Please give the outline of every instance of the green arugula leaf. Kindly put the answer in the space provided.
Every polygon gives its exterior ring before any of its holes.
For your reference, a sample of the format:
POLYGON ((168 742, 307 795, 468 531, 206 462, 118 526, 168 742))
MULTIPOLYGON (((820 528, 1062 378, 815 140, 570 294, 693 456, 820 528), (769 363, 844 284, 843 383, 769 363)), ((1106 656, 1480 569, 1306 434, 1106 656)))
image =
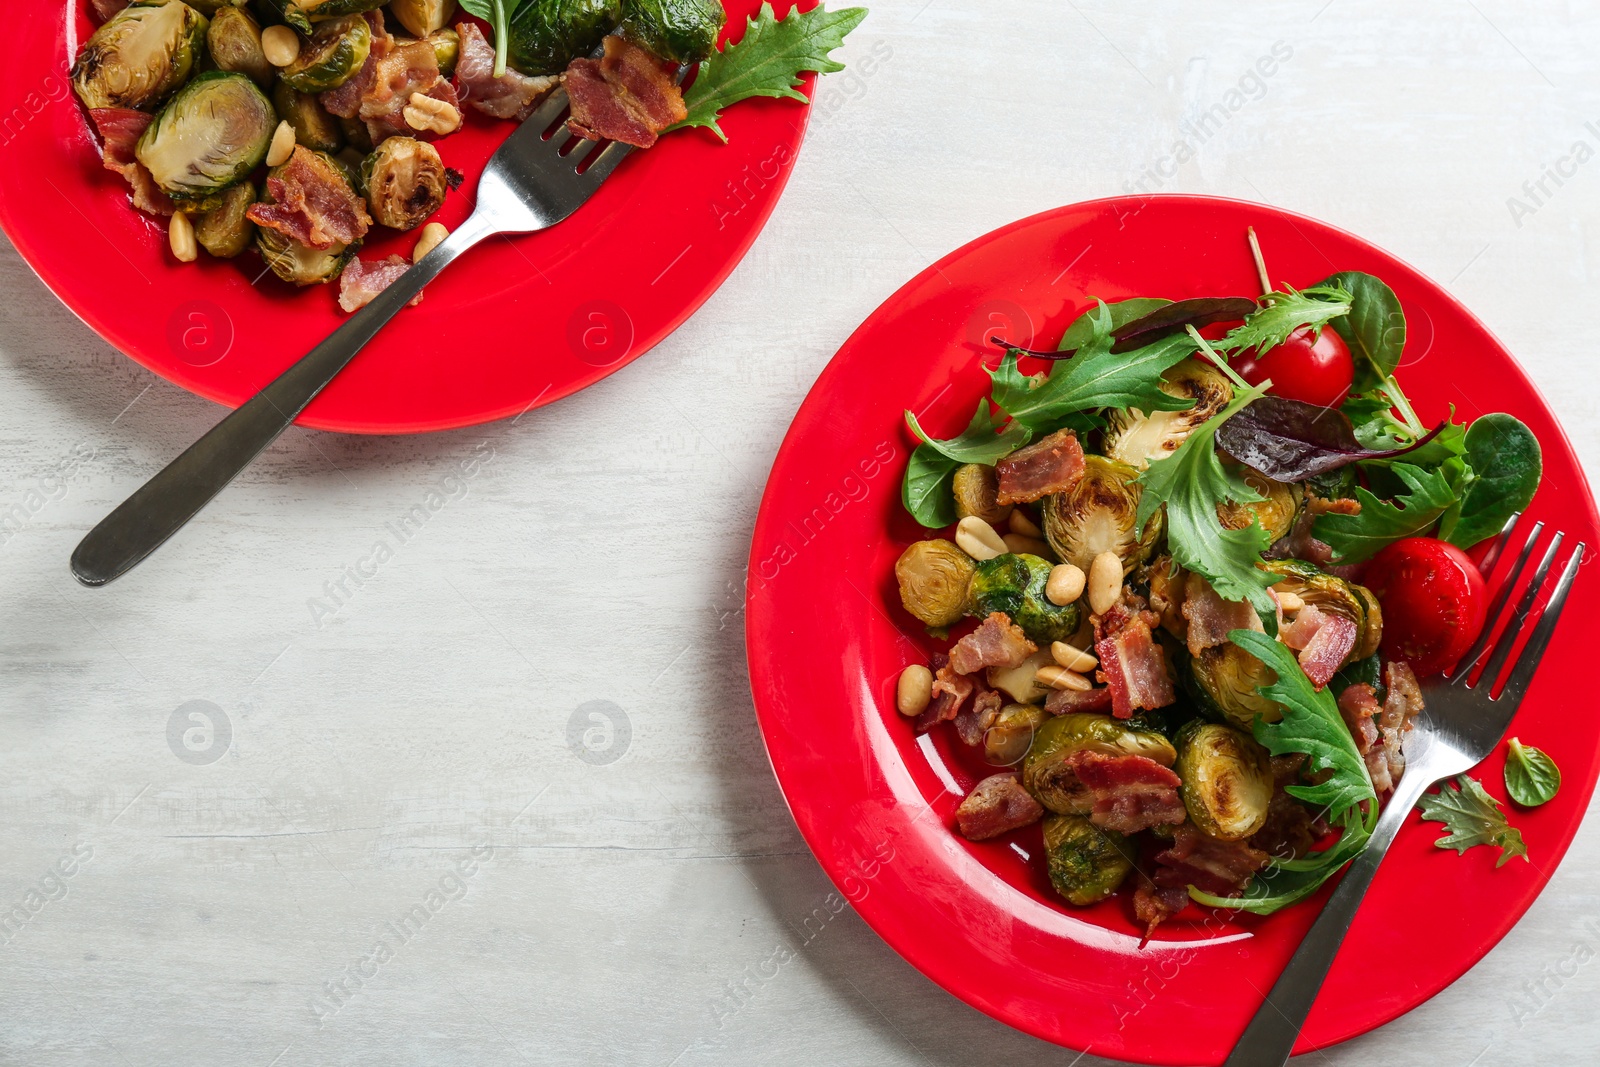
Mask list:
POLYGON ((1517 737, 1508 741, 1508 753, 1504 774, 1508 793, 1514 801, 1527 808, 1545 804, 1555 796, 1561 786, 1561 773, 1554 761, 1543 751, 1535 747, 1522 745, 1517 737))
POLYGON ((684 96, 689 115, 663 132, 692 127, 707 127, 725 144, 727 140, 717 121, 722 110, 743 100, 758 96, 808 100, 798 88, 802 71, 829 73, 844 70, 844 65, 829 58, 829 53, 842 45, 846 36, 867 16, 867 9, 858 7, 832 11, 819 6, 805 13, 795 9, 784 19, 776 19, 770 2, 764 2, 758 14, 749 18, 744 38, 721 49, 700 65, 696 79, 684 96))
POLYGON ((1542 452, 1538 441, 1529 428, 1509 414, 1497 413, 1478 417, 1465 432, 1464 444, 1470 475, 1465 481, 1458 506, 1449 510, 1441 519, 1439 536, 1464 550, 1499 532, 1512 514, 1525 510, 1537 490, 1542 474, 1542 452))
MULTIPOLYGON (((1127 300, 1105 304, 1111 315, 1111 331, 1115 330, 1128 323, 1140 318, 1161 307, 1168 305, 1173 302, 1163 298, 1132 298, 1127 300)), ((1081 347, 1093 340, 1098 307, 1085 312, 1071 323, 1057 348, 1059 352, 1081 347)))
POLYGON ((1070 360, 1059 362, 1048 376, 1024 376, 1018 368, 1019 350, 1009 349, 999 368, 991 372, 994 401, 1015 420, 1038 434, 1062 425, 1077 414, 1109 407, 1172 411, 1193 407, 1193 399, 1175 397, 1161 390, 1161 374, 1198 350, 1192 339, 1181 333, 1124 353, 1111 353, 1113 315, 1103 301, 1094 314, 1093 335, 1070 360))
POLYGON ((905 411, 906 423, 922 442, 912 453, 903 482, 902 499, 907 511, 923 526, 938 529, 956 522, 956 515, 951 485, 956 469, 967 463, 992 464, 1028 442, 1030 435, 1025 427, 1012 422, 998 435, 988 400, 981 400, 966 431, 954 439, 936 440, 925 433, 912 412, 905 411))
POLYGON ((1406 338, 1406 323, 1399 300, 1387 284, 1372 275, 1354 271, 1337 272, 1318 286, 1342 288, 1350 294, 1351 308, 1347 316, 1333 320, 1332 324, 1351 352, 1355 366, 1353 392, 1364 393, 1376 388, 1393 375, 1400 362, 1406 338))
POLYGON ((1231 353, 1250 348, 1262 353, 1284 342, 1295 330, 1308 325, 1318 330, 1331 320, 1348 314, 1351 310, 1351 294, 1339 286, 1317 286, 1302 291, 1270 292, 1261 298, 1265 306, 1254 313, 1217 343, 1216 347, 1231 353))
POLYGON ((1152 462, 1140 476, 1141 493, 1136 523, 1141 530, 1159 506, 1167 506, 1168 543, 1173 558, 1181 565, 1204 576, 1223 599, 1251 602, 1267 627, 1275 626, 1276 605, 1267 589, 1281 578, 1256 567, 1272 540, 1258 520, 1242 530, 1224 530, 1216 509, 1225 502, 1240 504, 1258 502, 1265 498, 1237 473, 1225 467, 1216 454, 1214 439, 1218 427, 1235 413, 1265 393, 1258 387, 1239 391, 1227 407, 1194 430, 1173 455, 1152 462))
POLYGON ((1435 841, 1439 848, 1453 848, 1460 854, 1469 848, 1481 845, 1492 845, 1502 850, 1495 867, 1501 867, 1515 855, 1528 860, 1526 847, 1519 830, 1509 825, 1501 805, 1484 791, 1481 785, 1469 775, 1459 775, 1454 787, 1448 782, 1442 783, 1438 793, 1424 795, 1419 804, 1422 819, 1443 823, 1450 832, 1435 841))
POLYGON ((1327 514, 1318 517, 1313 524, 1314 535, 1334 549, 1337 564, 1361 563, 1389 544, 1402 538, 1424 534, 1457 500, 1459 485, 1466 475, 1466 465, 1457 457, 1430 472, 1404 462, 1395 463, 1390 469, 1408 491, 1397 495, 1394 503, 1381 499, 1365 488, 1356 488, 1355 498, 1362 506, 1358 515, 1327 514))
POLYGON ((469 13, 489 23, 495 46, 495 61, 492 73, 497 78, 503 76, 507 71, 510 34, 509 25, 516 13, 532 0, 460 0, 461 6, 469 13))

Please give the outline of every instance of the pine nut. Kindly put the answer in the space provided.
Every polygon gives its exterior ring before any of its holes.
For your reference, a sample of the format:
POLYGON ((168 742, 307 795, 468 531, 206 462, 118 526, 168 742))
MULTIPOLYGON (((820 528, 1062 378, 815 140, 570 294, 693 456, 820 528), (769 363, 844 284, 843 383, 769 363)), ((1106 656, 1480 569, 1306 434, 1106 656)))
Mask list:
POLYGON ((269 63, 276 67, 286 67, 295 62, 299 55, 301 48, 300 38, 294 30, 286 26, 278 25, 265 28, 261 33, 262 50, 269 63))
POLYGON ((904 668, 898 679, 896 704, 900 714, 907 717, 914 717, 922 713, 928 706, 931 701, 931 688, 934 676, 926 666, 914 664, 904 668))
POLYGON ((1303 599, 1294 593, 1285 591, 1275 593, 1280 608, 1286 613, 1292 613, 1297 612, 1305 606, 1303 599))
POLYGON ((1036 677, 1039 683, 1058 690, 1088 691, 1093 685, 1086 677, 1074 671, 1057 666, 1046 666, 1039 668, 1036 677))
POLYGON ((1101 553, 1093 560, 1088 578, 1088 592, 1091 609, 1095 615, 1103 615, 1115 605, 1121 594, 1123 571, 1121 560, 1114 552, 1107 551, 1101 553))
POLYGON ((1009 525, 1013 533, 1027 537, 1043 540, 1044 536, 1042 529, 1019 507, 1012 512, 1009 525))
POLYGON ((428 223, 422 230, 412 255, 412 263, 418 263, 448 237, 449 233, 448 229, 440 223, 428 223))
POLYGON ((1005 542, 989 523, 976 516, 967 516, 958 523, 955 538, 956 544, 972 558, 979 561, 991 559, 1004 554, 1009 550, 1005 542))
POLYGON ((194 262, 198 257, 198 248, 196 236, 192 221, 182 210, 174 212, 169 225, 169 245, 175 258, 184 263, 194 262))
POLYGON ((1015 533, 1007 533, 1002 539, 1009 552, 1020 554, 1024 553, 1046 558, 1053 554, 1048 544, 1041 540, 1015 533))
POLYGON ((403 109, 403 116, 408 126, 419 131, 430 132, 441 135, 449 134, 460 128, 463 120, 460 110, 445 100, 438 100, 419 92, 413 92, 408 106, 403 109))
POLYGON ((1099 663, 1095 657, 1065 642, 1056 641, 1051 644, 1051 654, 1056 663, 1064 669, 1081 673, 1085 673, 1096 668, 1099 663))
POLYGON ((1082 595, 1086 580, 1084 572, 1073 564, 1059 564, 1052 569, 1047 580, 1045 591, 1048 599, 1055 604, 1063 606, 1076 602, 1082 595))
POLYGON ((278 126, 272 139, 265 161, 267 167, 277 167, 289 161, 296 144, 295 129, 286 121, 282 121, 278 126))

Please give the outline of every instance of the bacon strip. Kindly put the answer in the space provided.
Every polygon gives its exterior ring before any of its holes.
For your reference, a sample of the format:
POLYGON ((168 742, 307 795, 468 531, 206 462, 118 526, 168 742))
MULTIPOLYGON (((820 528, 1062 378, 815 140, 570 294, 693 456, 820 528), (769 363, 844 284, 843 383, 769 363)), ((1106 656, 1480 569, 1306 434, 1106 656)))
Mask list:
POLYGON ((176 210, 172 201, 159 187, 148 169, 136 159, 135 151, 138 141, 155 116, 150 113, 125 108, 99 108, 90 110, 90 116, 102 141, 102 159, 105 168, 124 177, 130 183, 134 207, 152 215, 171 216, 176 210))
POLYGON ((1391 779, 1397 782, 1404 773, 1405 763, 1402 747, 1405 733, 1412 728, 1412 720, 1424 709, 1424 700, 1412 668, 1404 662, 1394 661, 1385 665, 1386 700, 1378 720, 1378 728, 1382 739, 1384 757, 1391 779))
POLYGON ((998 480, 998 503, 1002 505, 1035 501, 1047 495, 1064 491, 1081 479, 1086 468, 1083 452, 1074 432, 1070 430, 1060 430, 1000 460, 996 465, 998 480))
POLYGON ((1110 689, 1113 713, 1116 718, 1130 718, 1135 710, 1153 710, 1173 704, 1176 699, 1164 651, 1154 640, 1150 624, 1141 617, 1131 620, 1113 635, 1097 642, 1096 651, 1100 662, 1097 675, 1110 689))
POLYGON ((398 44, 376 62, 372 84, 361 97, 358 114, 365 123, 374 146, 393 136, 410 136, 423 140, 435 140, 439 135, 429 130, 416 130, 405 121, 404 111, 416 93, 445 102, 459 109, 460 103, 453 85, 441 75, 433 45, 426 41, 411 41, 402 45, 398 44))
MULTIPOLYGON (((339 304, 344 311, 353 312, 367 305, 408 271, 413 264, 397 255, 392 255, 382 262, 371 262, 354 259, 347 263, 340 276, 339 304)), ((422 301, 423 293, 419 292, 406 306, 415 306, 422 301)))
POLYGON ((320 94, 319 99, 326 111, 340 118, 353 119, 358 116, 363 99, 376 82, 378 63, 395 49, 395 39, 386 31, 382 11, 375 10, 364 13, 371 32, 372 39, 369 54, 361 70, 337 87, 320 94))
POLYGON ((1038 648, 1003 612, 992 612, 980 624, 977 629, 960 639, 950 651, 950 662, 953 669, 960 674, 972 674, 984 668, 994 666, 1006 668, 1016 668, 1038 648))
POLYGON ((91 6, 98 21, 103 23, 128 6, 129 0, 91 0, 91 6))
POLYGON ((981 780, 957 809, 956 818, 959 831, 967 839, 977 841, 994 837, 1033 823, 1042 817, 1043 809, 1021 784, 1017 776, 1010 774, 1000 774, 981 780))
POLYGON ((1310 851, 1320 833, 1310 809, 1286 792, 1286 787, 1297 783, 1307 758, 1303 753, 1270 758, 1274 777, 1274 789, 1265 823, 1249 840, 1251 846, 1279 859, 1296 858, 1310 851))
POLYGON ((1382 709, 1371 686, 1365 683, 1357 683, 1347 687, 1337 701, 1342 716, 1363 759, 1376 791, 1381 794, 1392 788, 1393 780, 1383 748, 1382 737, 1375 719, 1382 709))
POLYGON ((530 76, 508 68, 506 73, 497 79, 493 74, 495 51, 476 24, 462 21, 456 28, 460 41, 455 77, 455 89, 460 100, 493 117, 521 121, 527 118, 537 106, 561 82, 558 76, 530 76))
POLYGON ((973 688, 974 696, 971 706, 958 712, 953 724, 958 737, 967 746, 976 746, 982 742, 986 733, 994 723, 1004 702, 1000 692, 989 687, 981 673, 968 676, 973 688))
POLYGON ((1106 712, 1112 709, 1112 691, 1104 686, 1085 691, 1071 690, 1051 690, 1045 699, 1045 710, 1050 714, 1059 715, 1077 712, 1106 712))
POLYGON ((1133 902, 1135 916, 1146 925, 1144 940, 1148 941, 1160 924, 1182 912, 1189 904, 1191 899, 1185 887, 1162 887, 1142 878, 1134 893, 1133 902))
POLYGON ((1172 846, 1155 857, 1157 867, 1152 877, 1157 886, 1175 888, 1192 885, 1205 892, 1221 896, 1235 895, 1246 888, 1254 874, 1269 862, 1268 854, 1241 841, 1224 842, 1204 834, 1189 823, 1175 830, 1172 846))
POLYGON ((616 35, 604 38, 604 56, 598 61, 585 58, 574 59, 566 71, 564 81, 572 108, 568 126, 574 134, 592 140, 610 140, 645 148, 653 146, 663 130, 688 116, 681 90, 661 60, 648 51, 616 35))
POLYGON ((932 688, 933 697, 929 705, 916 719, 914 725, 917 734, 925 733, 938 723, 954 719, 974 689, 973 679, 955 673, 949 666, 949 657, 943 653, 935 653, 931 658, 929 666, 935 676, 932 688))
POLYGON ((1068 757, 1064 765, 1073 771, 1092 797, 1090 821, 1101 827, 1129 834, 1154 827, 1180 824, 1186 820, 1186 810, 1178 792, 1181 781, 1173 771, 1144 756, 1110 754, 1082 749, 1068 757))
POLYGON ((1186 644, 1191 655, 1198 655, 1206 649, 1228 643, 1230 631, 1240 628, 1264 633, 1264 627, 1255 609, 1247 602, 1234 602, 1223 599, 1203 576, 1191 572, 1186 578, 1181 613, 1186 622, 1186 644))
MULTIPOLYGON (((1359 629, 1354 621, 1343 616, 1321 612, 1321 620, 1315 631, 1298 655, 1299 663, 1317 690, 1324 688, 1342 666, 1355 646, 1359 629)), ((1300 612, 1301 616, 1314 609, 1309 605, 1300 612)))
POLYGON ((327 249, 337 245, 349 245, 364 237, 373 224, 363 199, 357 196, 342 173, 324 158, 303 146, 296 146, 290 159, 266 184, 274 202, 258 202, 249 208, 246 216, 258 225, 275 230, 312 248, 327 249))

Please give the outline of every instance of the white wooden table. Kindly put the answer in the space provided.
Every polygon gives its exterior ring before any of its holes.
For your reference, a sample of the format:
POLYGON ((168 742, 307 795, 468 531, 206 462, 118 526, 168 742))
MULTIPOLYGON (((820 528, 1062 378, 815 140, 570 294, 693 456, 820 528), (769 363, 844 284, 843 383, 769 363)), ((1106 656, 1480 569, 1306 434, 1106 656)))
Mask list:
MULTIPOLYGON (((785 810, 754 726, 742 645, 742 569, 765 474, 793 411, 836 347, 881 300, 937 256, 1000 224, 1051 206, 1136 188, 1222 193, 1308 212, 1370 238, 1447 284, 1521 356, 1591 466, 1600 458, 1594 313, 1600 182, 1600 11, 1591 5, 1475 0, 1112 3, 1107 0, 879 0, 846 51, 858 73, 828 80, 789 191, 747 260, 695 318, 631 369, 518 423, 402 440, 292 432, 169 547, 109 590, 79 589, 65 568, 72 546, 98 518, 218 418, 219 409, 149 375, 92 335, 0 244, 0 512, 15 517, 0 536, 0 908, 27 907, 31 921, 0 929, 0 1063, 289 1067, 305 1064, 1066 1064, 1073 1058, 956 1002, 905 964, 836 899, 785 810), (433 490, 445 502, 331 613, 310 608, 433 490), (1188 125, 1221 103, 1226 114, 1198 137, 1188 125)), ((1481 964, 1434 1001, 1374 1034, 1313 1058, 1321 1064, 1578 1062, 1599 1043, 1600 829, 1589 826, 1526 919, 1481 964)))

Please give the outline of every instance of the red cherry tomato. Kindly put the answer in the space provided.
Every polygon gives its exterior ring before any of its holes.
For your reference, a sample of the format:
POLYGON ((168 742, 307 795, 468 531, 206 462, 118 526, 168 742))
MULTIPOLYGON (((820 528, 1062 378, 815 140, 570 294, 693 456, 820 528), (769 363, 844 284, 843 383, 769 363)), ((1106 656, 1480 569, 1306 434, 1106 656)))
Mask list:
POLYGON ((1487 605, 1484 579, 1472 560, 1459 548, 1434 538, 1414 537, 1398 541, 1378 553, 1368 565, 1362 580, 1381 602, 1383 621, 1381 650, 1385 658, 1408 662, 1419 676, 1438 673, 1455 664, 1477 638, 1485 622, 1487 605))
POLYGON ((1260 355, 1253 350, 1246 350, 1232 360, 1231 365, 1244 379, 1254 385, 1272 379, 1272 393, 1286 398, 1327 407, 1337 406, 1344 401, 1352 384, 1354 364, 1347 346, 1334 328, 1324 326, 1318 334, 1308 325, 1291 333, 1285 342, 1260 355))

